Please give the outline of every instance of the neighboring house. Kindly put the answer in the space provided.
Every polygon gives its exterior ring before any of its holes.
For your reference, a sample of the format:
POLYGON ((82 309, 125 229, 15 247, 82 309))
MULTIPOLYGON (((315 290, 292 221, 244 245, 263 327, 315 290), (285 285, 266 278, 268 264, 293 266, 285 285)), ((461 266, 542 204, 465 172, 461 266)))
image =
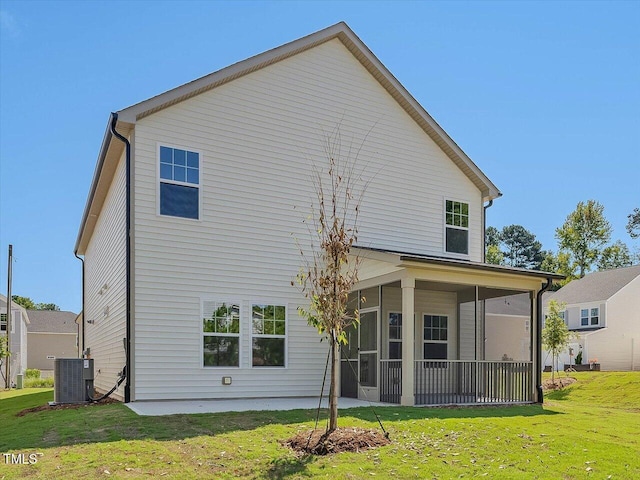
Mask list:
MULTIPOLYGON (((7 321, 7 305, 6 296, 0 295, 0 335, 7 335, 7 330, 9 330, 10 346, 10 375, 12 384, 16 384, 16 379, 18 374, 24 375, 27 368, 27 355, 28 351, 27 342, 27 331, 30 321, 27 311, 21 306, 14 302, 11 302, 11 316, 10 328, 7 321)), ((6 364, 4 358, 1 366, 2 370, 2 375, 0 375, 0 389, 5 386, 6 364)))
MULTIPOLYGON (((564 364, 575 363, 575 357, 582 350, 582 364, 595 362, 600 364, 600 369, 619 371, 640 370, 640 265, 602 271, 587 274, 581 279, 572 281, 556 292, 544 295, 545 311, 550 300, 555 300, 560 304, 565 304, 562 314, 568 327, 578 337, 571 339, 569 346, 574 352, 571 359, 568 350, 559 355, 559 368, 563 368, 564 364)), ((551 355, 545 352, 544 365, 552 365, 551 355)))
POLYGON ((531 355, 531 323, 532 299, 529 294, 521 294, 506 297, 490 299, 485 302, 485 360, 512 360, 521 361, 528 360, 531 355))
POLYGON ((78 326, 75 322, 77 314, 66 311, 34 310, 27 310, 30 322, 27 336, 28 348, 27 367, 38 369, 46 376, 54 371, 54 359, 59 358, 78 358, 78 326))
POLYGON ((313 194, 312 166, 325 163, 326 132, 339 130, 342 155, 355 151, 369 183, 360 214, 359 249, 364 259, 353 298, 361 313, 360 329, 350 331, 351 344, 343 351, 340 394, 409 405, 413 404, 541 401, 537 336, 538 302, 531 310, 530 355, 521 362, 485 361, 483 303, 485 299, 523 293, 534 299, 557 275, 483 263, 485 207, 501 194, 497 188, 343 22, 333 26, 211 74, 110 115, 74 251, 83 258, 83 352, 95 360, 95 388, 105 392, 113 387, 125 365, 126 381, 113 395, 126 401, 170 399, 318 396, 322 385, 328 346, 296 311, 306 300, 292 284, 302 262, 295 239, 307 246, 309 231, 304 223, 313 194))

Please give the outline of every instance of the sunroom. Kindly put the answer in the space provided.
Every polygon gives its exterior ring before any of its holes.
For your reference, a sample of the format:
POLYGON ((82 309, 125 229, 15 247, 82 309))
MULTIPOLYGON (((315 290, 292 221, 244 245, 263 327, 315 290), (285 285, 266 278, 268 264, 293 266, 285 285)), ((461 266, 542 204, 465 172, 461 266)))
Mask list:
POLYGON ((360 248, 356 251, 362 259, 359 274, 359 282, 352 294, 352 306, 360 311, 360 324, 348 330, 348 344, 342 347, 340 367, 341 396, 402 405, 429 405, 507 403, 529 403, 541 401, 540 322, 538 315, 541 292, 549 286, 552 280, 563 277, 551 273, 459 260, 425 256, 406 253, 360 248), (524 300, 527 320, 516 328, 491 327, 491 316, 486 313, 486 300, 502 298, 507 312, 512 299, 524 300), (497 351, 516 352, 510 355, 496 355, 497 351))

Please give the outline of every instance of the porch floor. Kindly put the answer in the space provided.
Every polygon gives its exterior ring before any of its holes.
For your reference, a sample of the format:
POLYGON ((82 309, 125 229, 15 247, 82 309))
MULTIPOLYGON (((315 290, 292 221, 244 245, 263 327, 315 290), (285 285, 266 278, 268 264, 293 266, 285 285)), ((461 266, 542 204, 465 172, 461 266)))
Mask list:
MULTIPOLYGON (((186 400, 140 401, 124 404, 140 416, 156 416, 180 414, 192 414, 252 411, 262 411, 308 409, 316 409, 320 400, 316 397, 279 397, 275 398, 232 399, 186 400)), ((342 409, 373 406, 378 407, 391 405, 382 403, 365 401, 351 398, 341 397, 338 403, 339 409, 342 409)), ((322 408, 328 408, 328 399, 324 397, 322 403, 322 408)))

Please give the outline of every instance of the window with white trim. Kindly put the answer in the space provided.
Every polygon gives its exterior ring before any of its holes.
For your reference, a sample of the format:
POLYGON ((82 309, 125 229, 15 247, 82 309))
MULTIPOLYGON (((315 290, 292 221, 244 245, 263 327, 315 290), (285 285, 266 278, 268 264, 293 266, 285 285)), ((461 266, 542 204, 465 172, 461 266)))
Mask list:
POLYGON ((203 301, 203 367, 239 367, 240 319, 240 308, 239 303, 210 301, 203 301))
POLYGON ((6 331, 7 329, 7 315, 6 313, 2 313, 1 315, 0 313, 0 331, 6 331))
POLYGON ((423 358, 426 360, 446 360, 448 357, 447 353, 448 341, 448 317, 443 315, 431 315, 425 314, 423 317, 424 322, 423 327, 423 358))
POLYGON ((398 312, 389 312, 388 321, 389 344, 388 345, 388 359, 402 359, 402 313, 398 312))
POLYGON ((160 214, 170 216, 194 219, 199 219, 200 155, 196 152, 164 146, 160 146, 159 156, 160 200, 160 214))
POLYGON ((286 363, 286 306, 282 305, 264 304, 252 304, 252 367, 284 367, 286 363))
POLYGON ((462 202, 451 200, 445 200, 445 251, 448 253, 465 254, 469 254, 469 204, 462 202))
POLYGON ((599 325, 599 310, 598 306, 593 308, 581 309, 581 326, 590 326, 599 325))

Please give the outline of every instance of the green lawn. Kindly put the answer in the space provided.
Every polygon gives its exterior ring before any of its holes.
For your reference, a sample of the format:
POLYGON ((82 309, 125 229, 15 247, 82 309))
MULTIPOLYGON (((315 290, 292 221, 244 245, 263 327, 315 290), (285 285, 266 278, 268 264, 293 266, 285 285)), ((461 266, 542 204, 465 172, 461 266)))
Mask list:
MULTIPOLYGON (((29 465, 8 465, 0 456, 0 478, 84 479, 103 478, 167 478, 190 479, 215 478, 327 478, 338 479, 385 478, 472 478, 627 479, 640 478, 640 372, 628 373, 586 372, 572 374, 579 381, 564 390, 548 394, 544 406, 464 408, 411 408, 389 407, 376 409, 393 441, 389 446, 364 452, 323 457, 298 457, 279 443, 299 431, 309 429, 313 423, 314 411, 266 412, 140 417, 121 404, 33 413, 17 418, 17 411, 52 401, 52 391, 33 389, 0 393, 0 453, 28 454, 38 454, 37 463, 29 465)), ((369 408, 341 410, 340 426, 376 427, 377 423, 369 408)))

